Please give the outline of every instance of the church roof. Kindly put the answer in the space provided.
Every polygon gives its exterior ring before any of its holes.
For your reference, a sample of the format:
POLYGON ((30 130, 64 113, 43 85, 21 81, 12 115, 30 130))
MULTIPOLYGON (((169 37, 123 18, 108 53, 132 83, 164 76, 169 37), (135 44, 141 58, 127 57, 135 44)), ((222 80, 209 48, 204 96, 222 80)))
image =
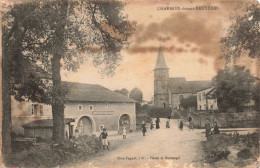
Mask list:
POLYGON ((183 77, 179 77, 177 78, 170 78, 169 83, 169 87, 171 91, 171 93, 176 94, 189 93, 193 93, 193 94, 197 93, 197 91, 205 89, 210 87, 211 85, 211 81, 185 81, 187 80, 183 77))
POLYGON ((209 88, 213 85, 212 84, 210 80, 206 80, 202 81, 188 81, 190 88, 192 93, 196 93, 201 90, 209 88))
POLYGON ((69 88, 69 92, 66 96, 66 100, 71 101, 90 102, 121 102, 119 103, 128 102, 134 102, 136 101, 132 99, 119 93, 117 93, 106 88, 102 86, 95 84, 87 84, 72 82, 63 82, 63 84, 69 88))
POLYGON ((169 88, 170 86, 171 93, 177 94, 184 93, 190 93, 191 91, 189 85, 189 84, 184 77, 180 77, 182 78, 170 78, 169 83, 169 88))
POLYGON ((162 48, 160 45, 159 50, 156 63, 155 69, 168 69, 168 68, 165 61, 162 48))

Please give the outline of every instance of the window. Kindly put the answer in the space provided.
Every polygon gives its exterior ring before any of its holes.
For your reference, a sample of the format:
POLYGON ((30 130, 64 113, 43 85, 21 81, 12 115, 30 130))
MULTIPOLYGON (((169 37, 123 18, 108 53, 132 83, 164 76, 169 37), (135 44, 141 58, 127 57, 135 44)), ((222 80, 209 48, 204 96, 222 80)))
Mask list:
POLYGON ((105 105, 107 109, 109 106, 108 102, 104 103, 107 105, 105 105))
POLYGON ((163 107, 166 108, 167 104, 166 106, 166 102, 165 104, 164 102, 163 107))
POLYGON ((102 132, 104 127, 104 125, 99 125, 100 132, 102 132))
POLYGON ((32 104, 32 108, 31 115, 37 115, 38 108, 38 104, 32 104))
POLYGON ((78 110, 82 111, 83 109, 83 105, 78 105, 78 110))
POLYGON ((89 105, 89 110, 92 111, 94 110, 94 106, 93 105, 89 105))
POLYGON ((43 116, 43 105, 40 105, 40 116, 43 116))
POLYGON ((200 107, 200 111, 202 107, 201 108, 201 104, 199 107, 200 107))
POLYGON ((43 105, 36 104, 32 104, 31 112, 31 116, 32 115, 38 116, 37 115, 43 116, 43 105))

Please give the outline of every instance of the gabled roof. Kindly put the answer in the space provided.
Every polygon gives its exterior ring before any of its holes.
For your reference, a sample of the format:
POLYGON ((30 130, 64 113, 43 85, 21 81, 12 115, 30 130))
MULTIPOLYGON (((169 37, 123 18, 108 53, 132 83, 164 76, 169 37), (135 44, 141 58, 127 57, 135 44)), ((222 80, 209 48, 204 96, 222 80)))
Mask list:
POLYGON ((196 93, 201 90, 203 90, 211 87, 212 85, 211 81, 205 80, 203 81, 188 81, 190 88, 192 93, 196 93))
POLYGON ((71 82, 63 82, 63 84, 69 88, 69 92, 66 96, 66 100, 70 101, 91 102, 134 102, 136 101, 132 99, 119 93, 117 93, 106 88, 102 86, 95 84, 87 84, 71 82))
POLYGON ((161 45, 159 48, 159 50, 156 63, 155 70, 158 69, 168 69, 168 68, 165 61, 162 49, 161 45))
POLYGON ((194 93, 192 94, 198 93, 196 92, 204 89, 212 87, 211 86, 211 81, 185 81, 187 80, 183 77, 179 77, 177 78, 170 78, 169 83, 169 87, 171 91, 171 93, 175 94, 190 93, 194 93))
POLYGON ((179 78, 170 78, 169 83, 169 87, 171 91, 172 94, 190 93, 191 91, 189 85, 189 84, 186 80, 185 78, 181 77, 179 78))
MULTIPOLYGON (((24 128, 52 128, 53 126, 53 119, 40 119, 42 120, 37 120, 29 122, 30 123, 24 124, 21 126, 24 128)), ((76 120, 69 118, 65 118, 64 121, 65 124, 68 124, 69 122, 73 122, 76 120)))

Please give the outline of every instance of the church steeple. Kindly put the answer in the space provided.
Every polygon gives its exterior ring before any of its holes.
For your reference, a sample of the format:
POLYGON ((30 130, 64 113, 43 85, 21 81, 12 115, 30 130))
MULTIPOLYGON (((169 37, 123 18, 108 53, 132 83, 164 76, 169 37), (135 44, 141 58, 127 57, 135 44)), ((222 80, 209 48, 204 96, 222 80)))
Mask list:
POLYGON ((169 106, 171 103, 169 97, 169 88, 168 90, 169 84, 168 86, 169 80, 169 69, 166 64, 163 54, 162 48, 160 45, 157 58, 156 65, 154 71, 154 103, 155 107, 169 107, 169 106))
POLYGON ((155 68, 154 70, 159 69, 169 69, 166 64, 164 57, 163 52, 161 45, 160 45, 158 54, 155 68))

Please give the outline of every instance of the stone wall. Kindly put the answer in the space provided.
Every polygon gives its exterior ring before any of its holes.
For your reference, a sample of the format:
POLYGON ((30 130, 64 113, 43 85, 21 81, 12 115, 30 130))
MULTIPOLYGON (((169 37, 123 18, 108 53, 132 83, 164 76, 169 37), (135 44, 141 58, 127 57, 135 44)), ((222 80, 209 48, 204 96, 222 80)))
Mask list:
POLYGON ((217 122, 219 127, 225 128, 229 127, 230 128, 236 128, 255 127, 259 127, 260 125, 260 112, 252 111, 247 111, 247 112, 227 113, 219 113, 207 112, 191 113, 191 116, 195 127, 198 128, 204 128, 206 120, 209 119, 211 123, 212 126, 214 122, 217 122))

